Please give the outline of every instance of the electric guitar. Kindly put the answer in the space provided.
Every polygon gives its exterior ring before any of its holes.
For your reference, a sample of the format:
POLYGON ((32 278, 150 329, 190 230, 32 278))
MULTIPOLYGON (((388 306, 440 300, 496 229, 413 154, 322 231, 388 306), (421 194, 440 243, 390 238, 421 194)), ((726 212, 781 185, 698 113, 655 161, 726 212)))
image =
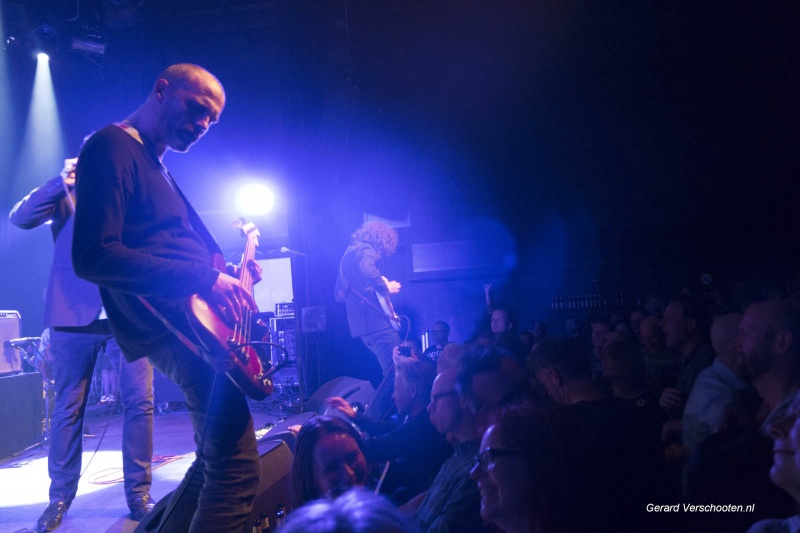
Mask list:
MULTIPOLYGON (((394 310, 393 305, 388 295, 382 295, 376 292, 377 298, 383 312, 390 323, 390 324, 395 331, 399 331, 401 326, 401 322, 399 317, 394 310)), ((388 279, 384 276, 381 277, 388 286, 388 279)))
MULTIPOLYGON (((246 395, 257 400, 265 399, 273 390, 272 376, 282 365, 272 368, 267 355, 260 354, 258 348, 250 343, 262 339, 253 337, 255 330, 260 329, 255 316, 258 310, 247 310, 239 323, 230 324, 216 307, 209 303, 198 294, 194 294, 189 299, 186 313, 191 327, 196 337, 205 349, 205 358, 216 370, 225 372, 238 388, 246 395)), ((246 223, 241 219, 235 224, 247 240, 239 272, 239 280, 243 288, 252 295, 254 282, 252 274, 247 267, 249 260, 254 258, 260 232, 253 223, 246 223)), ((221 255, 215 253, 213 266, 221 271, 225 272, 225 262, 221 255)))

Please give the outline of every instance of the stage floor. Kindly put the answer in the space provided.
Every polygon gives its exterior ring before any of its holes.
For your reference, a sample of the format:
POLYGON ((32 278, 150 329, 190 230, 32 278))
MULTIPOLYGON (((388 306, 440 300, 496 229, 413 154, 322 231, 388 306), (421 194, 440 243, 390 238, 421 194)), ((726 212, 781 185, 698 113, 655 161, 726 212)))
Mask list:
MULTIPOLYGON (((122 415, 105 406, 90 406, 86 411, 83 464, 84 473, 76 496, 58 532, 67 533, 132 532, 139 523, 127 519, 128 513, 123 487, 121 452, 122 415)), ((48 503, 47 443, 0 462, 0 533, 10 533, 35 531, 36 522, 48 503)), ((188 414, 181 404, 170 404, 165 408, 157 409, 154 421, 154 447, 152 496, 158 501, 177 487, 194 458, 195 448, 188 414)), ((267 411, 262 404, 251 404, 256 431, 291 415, 272 410, 267 411)))

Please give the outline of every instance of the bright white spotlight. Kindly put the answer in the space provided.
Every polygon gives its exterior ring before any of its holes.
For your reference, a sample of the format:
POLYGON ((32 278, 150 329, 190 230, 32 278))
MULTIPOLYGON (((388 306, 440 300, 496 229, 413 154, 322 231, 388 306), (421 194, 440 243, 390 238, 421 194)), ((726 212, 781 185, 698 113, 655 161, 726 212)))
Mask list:
POLYGON ((37 57, 38 60, 47 61, 49 61, 49 56, 48 54, 43 52, 39 52, 36 57, 37 57))
POLYGON ((236 192, 234 199, 236 211, 245 216, 258 216, 265 215, 271 212, 275 204, 275 196, 272 190, 266 185, 262 183, 250 183, 240 187, 236 192))

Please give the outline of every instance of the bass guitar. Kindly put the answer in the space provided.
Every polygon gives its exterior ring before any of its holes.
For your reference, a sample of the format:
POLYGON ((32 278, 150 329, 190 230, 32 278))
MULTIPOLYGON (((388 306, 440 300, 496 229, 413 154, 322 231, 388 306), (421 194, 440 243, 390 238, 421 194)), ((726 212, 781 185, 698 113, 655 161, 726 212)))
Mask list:
MULTIPOLYGON (((189 299, 186 313, 193 332, 205 350, 204 357, 216 370, 225 372, 228 376, 244 394, 256 400, 263 400, 273 391, 272 375, 283 365, 271 366, 268 355, 261 350, 259 344, 260 338, 254 338, 255 332, 263 328, 256 317, 258 310, 247 310, 239 323, 230 324, 219 310, 198 294, 194 294, 189 299)), ((255 257, 255 251, 258 245, 259 231, 253 223, 246 223, 241 219, 235 223, 247 241, 239 272, 239 280, 243 288, 252 295, 254 282, 253 275, 247 267, 249 261, 255 257)), ((221 255, 215 254, 213 267, 225 272, 225 262, 221 255)))

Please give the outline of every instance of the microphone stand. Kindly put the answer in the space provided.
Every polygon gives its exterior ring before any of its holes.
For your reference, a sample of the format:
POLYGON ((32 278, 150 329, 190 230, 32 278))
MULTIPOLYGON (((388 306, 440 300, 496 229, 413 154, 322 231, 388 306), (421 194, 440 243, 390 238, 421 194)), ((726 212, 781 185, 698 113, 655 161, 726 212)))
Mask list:
MULTIPOLYGON (((303 335, 303 344, 302 349, 297 349, 295 353, 299 387, 299 397, 300 411, 303 413, 305 397, 304 355, 300 353, 307 349, 308 344, 307 339, 302 331, 302 308, 295 310, 295 323, 296 339, 300 338, 298 334, 303 335)), ((304 254, 292 253, 288 255, 294 265, 294 257, 297 256, 304 258, 304 280, 306 296, 306 306, 309 306, 309 272, 308 257, 304 254)))

